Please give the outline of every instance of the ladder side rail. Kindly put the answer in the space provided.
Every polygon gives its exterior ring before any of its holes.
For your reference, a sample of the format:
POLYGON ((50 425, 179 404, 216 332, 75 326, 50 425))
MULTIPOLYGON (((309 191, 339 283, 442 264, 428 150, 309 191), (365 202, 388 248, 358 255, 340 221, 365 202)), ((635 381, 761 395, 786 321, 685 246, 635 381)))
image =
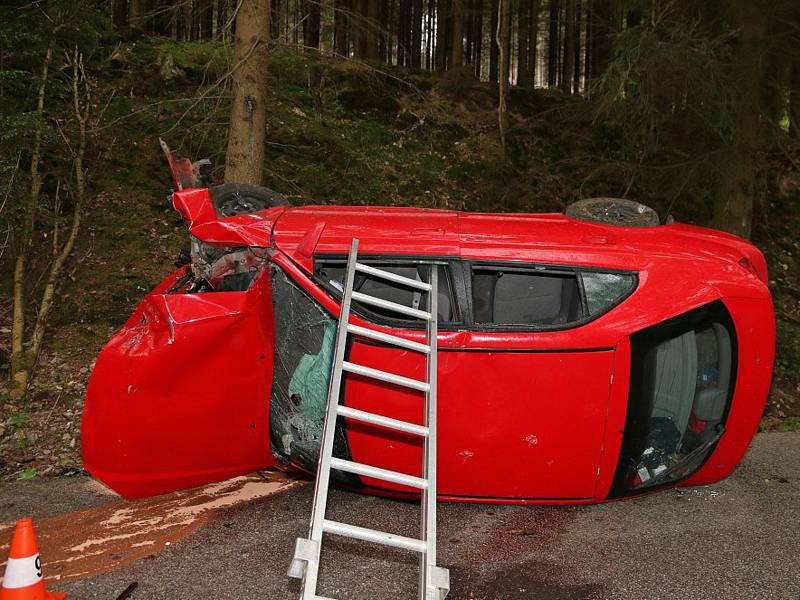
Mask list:
POLYGON ((422 491, 421 524, 421 538, 426 542, 426 551, 420 556, 420 585, 419 596, 420 600, 428 600, 428 591, 432 585, 433 572, 437 564, 437 519, 436 514, 437 498, 437 409, 438 299, 438 266, 431 263, 429 281, 432 289, 428 292, 428 311, 431 317, 427 324, 429 352, 426 358, 426 379, 430 387, 425 394, 425 424, 428 428, 428 435, 423 442, 423 470, 422 477, 428 481, 428 487, 422 491))
POLYGON ((342 380, 342 364, 345 356, 348 332, 348 325, 359 241, 353 238, 348 260, 339 321, 337 328, 336 344, 328 392, 328 397, 316 474, 315 494, 313 502, 309 538, 316 543, 316 561, 308 563, 304 584, 304 598, 312 599, 316 597, 316 592, 323 528, 326 510, 330 478, 330 468, 337 416, 337 410, 342 380))

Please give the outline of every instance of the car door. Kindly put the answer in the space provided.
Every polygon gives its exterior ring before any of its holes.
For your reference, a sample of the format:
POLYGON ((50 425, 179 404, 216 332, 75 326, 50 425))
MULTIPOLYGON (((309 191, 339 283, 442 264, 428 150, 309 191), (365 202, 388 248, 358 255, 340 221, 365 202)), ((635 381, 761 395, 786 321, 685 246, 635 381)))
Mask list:
POLYGON ((441 377, 440 491, 445 495, 470 498, 561 499, 577 500, 593 498, 603 443, 615 355, 614 347, 579 347, 572 343, 571 330, 590 319, 578 269, 514 262, 468 262, 463 263, 470 307, 462 347, 442 350, 449 355, 450 374, 441 377))
MULTIPOLYGON (((445 350, 459 348, 463 337, 461 312, 453 282, 453 267, 458 268, 458 260, 444 256, 416 257, 361 255, 358 261, 408 278, 426 280, 431 266, 438 268, 439 376, 440 415, 445 395, 450 364, 455 355, 448 354, 445 350)), ((347 452, 352 460, 417 476, 421 475, 422 455, 421 438, 351 420, 339 420, 347 443, 347 452)), ((424 395, 420 392, 388 384, 369 378, 347 373, 344 377, 344 390, 341 402, 350 407, 418 424, 424 423, 424 395)), ((347 349, 347 361, 419 380, 425 380, 425 355, 355 336, 347 349)), ((399 317, 394 313, 354 302, 351 323, 421 342, 426 340, 422 322, 399 317)), ((414 308, 427 308, 425 296, 405 287, 384 280, 358 274, 354 283, 354 290, 368 295, 414 308)), ((340 256, 317 259, 315 266, 315 279, 332 294, 337 294, 344 276, 345 258, 340 256)), ((358 483, 368 487, 402 493, 409 489, 383 481, 362 477, 358 483)), ((440 432, 450 427, 440 426, 440 432)))

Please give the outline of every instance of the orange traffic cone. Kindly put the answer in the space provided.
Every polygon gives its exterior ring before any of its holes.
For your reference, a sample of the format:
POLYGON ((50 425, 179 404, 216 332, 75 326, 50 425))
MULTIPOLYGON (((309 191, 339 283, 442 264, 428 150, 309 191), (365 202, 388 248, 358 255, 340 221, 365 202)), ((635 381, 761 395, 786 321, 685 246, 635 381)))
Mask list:
POLYGON ((62 600, 68 596, 64 593, 50 593, 46 591, 43 580, 43 573, 32 521, 29 517, 17 521, 11 544, 8 562, 0 591, 0 600, 62 600))

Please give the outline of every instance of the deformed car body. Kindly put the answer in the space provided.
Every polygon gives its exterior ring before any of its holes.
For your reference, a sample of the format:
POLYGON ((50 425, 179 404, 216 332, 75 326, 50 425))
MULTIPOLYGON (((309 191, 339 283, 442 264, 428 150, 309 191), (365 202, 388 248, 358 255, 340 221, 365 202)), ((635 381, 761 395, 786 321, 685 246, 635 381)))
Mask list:
MULTIPOLYGON (((186 188, 173 193, 173 204, 183 216, 191 233, 193 262, 168 276, 147 296, 99 356, 90 381, 83 420, 83 456, 88 471, 127 498, 159 494, 273 466, 315 470, 346 255, 353 237, 360 240, 360 261, 415 278, 433 265, 439 269, 439 403, 438 488, 442 500, 509 503, 590 503, 639 494, 666 486, 709 484, 727 476, 742 457, 758 425, 770 384, 774 352, 774 319, 764 256, 752 244, 729 234, 682 224, 627 228, 586 222, 560 214, 478 214, 398 207, 276 206, 226 217, 207 188, 186 188)), ((418 476, 422 447, 417 437, 339 418, 334 454, 365 463, 418 476)), ((422 420, 423 397, 414 391, 347 374, 341 401, 349 406, 412 422, 422 420)), ((421 356, 358 337, 347 350, 352 361, 413 378, 425 378, 421 356)), ((352 323, 422 342, 425 332, 416 324, 355 303, 352 323)), ((415 291, 361 276, 355 287, 372 295, 415 306, 415 291)), ((413 492, 399 485, 336 472, 339 484, 371 493, 402 497, 413 492)))

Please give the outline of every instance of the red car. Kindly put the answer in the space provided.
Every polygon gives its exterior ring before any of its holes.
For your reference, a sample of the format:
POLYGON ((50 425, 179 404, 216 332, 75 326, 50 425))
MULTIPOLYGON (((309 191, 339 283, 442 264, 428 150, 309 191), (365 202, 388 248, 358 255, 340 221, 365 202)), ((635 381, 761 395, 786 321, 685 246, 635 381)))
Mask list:
MULTIPOLYGON (((100 354, 90 381, 83 419, 83 452, 86 469, 126 498, 159 494, 273 466, 315 470, 346 256, 352 239, 360 239, 360 260, 414 279, 431 263, 439 267, 439 493, 442 500, 514 503, 590 503, 639 494, 666 486, 708 484, 726 477, 741 459, 758 425, 770 383, 774 351, 774 316, 763 255, 747 241, 720 232, 681 224, 630 226, 597 223, 596 204, 575 218, 561 214, 479 214, 409 208, 332 206, 288 207, 276 194, 246 186, 226 185, 211 189, 185 188, 174 193, 172 202, 187 222, 192 242, 191 263, 171 274, 149 294, 100 354)), ((339 419, 335 455, 418 476, 421 446, 417 437, 339 419)), ((348 406, 420 423, 423 403, 414 391, 348 374, 343 399, 348 406)), ((352 361, 409 377, 424 378, 424 360, 420 355, 357 338, 348 351, 352 361)), ((353 323, 422 342, 425 332, 414 323, 356 303, 353 323)), ((360 275, 355 289, 413 307, 419 299, 412 290, 360 275)), ((339 472, 339 484, 372 493, 401 496, 412 491, 390 483, 339 472)), ((624 222, 630 205, 646 217, 651 213, 631 203, 615 203, 624 222)))

